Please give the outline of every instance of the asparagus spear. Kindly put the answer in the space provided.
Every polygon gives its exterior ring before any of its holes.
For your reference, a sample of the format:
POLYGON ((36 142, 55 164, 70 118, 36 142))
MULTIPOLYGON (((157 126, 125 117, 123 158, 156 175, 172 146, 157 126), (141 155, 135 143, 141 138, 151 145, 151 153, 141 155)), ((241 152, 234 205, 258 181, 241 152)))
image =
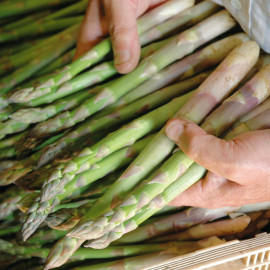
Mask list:
POLYGON ((75 53, 75 49, 72 49, 58 58, 50 64, 36 73, 35 76, 38 77, 48 74, 70 63, 74 57, 75 53))
POLYGON ((62 130, 74 125, 77 123, 82 121, 97 111, 109 105, 122 96, 127 92, 131 90, 132 86, 131 80, 133 81, 135 86, 143 82, 153 74, 167 65, 178 57, 179 58, 183 57, 186 53, 191 51, 203 43, 208 39, 225 31, 234 24, 229 17, 227 11, 222 11, 180 35, 177 39, 172 41, 166 46, 150 56, 143 61, 141 63, 134 71, 110 83, 95 96, 86 101, 76 109, 70 112, 69 111, 39 125, 39 127, 43 132, 38 134, 35 130, 36 135, 41 136, 62 130), (193 37, 191 42, 193 46, 188 46, 184 45, 188 36, 195 31, 201 32, 209 24, 218 19, 220 24, 215 24, 217 27, 216 31, 211 32, 207 38, 204 34, 204 39, 196 38, 193 37), (183 44, 183 50, 175 50, 180 48, 183 44))
POLYGON ((0 211, 0 220, 1 220, 8 216, 16 210, 17 210, 17 206, 16 205, 24 196, 25 195, 24 192, 16 187, 11 187, 13 188, 9 188, 4 194, 1 194, 0 211))
MULTIPOLYGON (((223 243, 223 241, 216 237, 212 237, 207 239, 196 242, 189 242, 185 243, 185 242, 177 244, 172 248, 162 252, 158 252, 129 258, 118 261, 109 262, 95 265, 89 265, 85 267, 78 267, 72 269, 76 270, 97 269, 99 270, 104 269, 119 269, 119 267, 122 269, 143 269, 168 259, 188 253, 199 249, 223 243)), ((62 260, 60 261, 55 261, 54 258, 49 255, 45 268, 45 269, 49 269, 60 266, 67 260, 66 255, 67 257, 68 246, 66 246, 67 243, 63 243, 59 248, 57 256, 62 260)), ((72 247, 72 242, 70 243, 72 247)))
MULTIPOLYGON (((186 242, 182 243, 170 242, 172 243, 154 244, 148 244, 131 246, 113 247, 109 247, 105 249, 101 250, 79 249, 71 258, 72 261, 77 261, 91 259, 103 259, 124 257, 135 256, 137 255, 163 251, 169 249, 178 248, 178 249, 182 248, 187 249, 193 244, 194 247, 194 242, 186 242)), ((10 254, 15 255, 19 255, 24 258, 35 257, 45 258, 48 256, 49 250, 48 248, 41 248, 34 245, 30 246, 25 246, 14 244, 10 242, 0 239, 0 251, 10 254)))
POLYGON ((26 246, 20 246, 16 244, 0 239, 0 251, 3 252, 13 255, 18 255, 22 258, 31 258, 32 256, 36 257, 45 258, 47 257, 49 253, 49 249, 47 248, 42 248, 35 246, 30 247, 26 246))
MULTIPOLYGON (((62 181, 58 186, 55 192, 48 194, 45 192, 48 190, 47 186, 54 184, 45 182, 42 189, 41 193, 40 200, 36 200, 31 207, 27 212, 25 218, 25 222, 22 228, 22 234, 24 239, 28 238, 39 225, 45 220, 47 216, 52 210, 57 205, 63 200, 72 196, 77 195, 77 193, 85 190, 89 184, 103 177, 110 172, 120 168, 130 163, 148 142, 150 141, 151 137, 142 140, 132 146, 121 149, 114 153, 95 165, 94 167, 89 166, 90 170, 80 173, 71 181, 64 182, 62 181)), ((50 189, 52 191, 54 189, 50 189)))
POLYGON ((0 172, 4 171, 4 170, 8 169, 16 164, 18 161, 12 160, 6 160, 4 161, 0 161, 0 172))
POLYGON ((13 234, 19 232, 20 228, 20 225, 17 225, 13 226, 9 226, 5 228, 4 226, 4 228, 0 228, 0 237, 5 236, 9 236, 7 235, 13 234))
MULTIPOLYGON (((83 205, 76 209, 62 209, 49 214, 45 221, 49 227, 58 230, 64 230, 66 231, 74 227, 87 210, 90 207, 94 204, 91 202, 83 205)), ((91 184, 81 195, 81 197, 90 198, 94 195, 99 195, 104 193, 121 173, 122 170, 111 173, 104 179, 101 180, 96 183, 91 184)))
POLYGON ((269 129, 269 124, 268 120, 270 115, 270 109, 266 109, 266 110, 245 121, 241 123, 229 132, 225 137, 226 140, 230 140, 235 137, 243 133, 254 130, 267 129, 269 129))
MULTIPOLYGON (((45 184, 47 191, 44 190, 44 194, 50 194, 50 185, 54 186, 56 192, 56 187, 54 183, 61 183, 62 175, 70 180, 78 173, 80 173, 86 170, 93 164, 127 145, 132 145, 134 142, 148 133, 160 128, 187 100, 191 94, 186 94, 186 95, 173 99, 172 101, 134 120, 118 130, 110 134, 96 144, 89 148, 85 148, 78 156, 67 164, 56 169, 52 174, 45 184)), ((46 200, 46 197, 42 198, 46 200)))
POLYGON ((43 246, 43 245, 51 243, 58 240, 59 239, 65 235, 65 231, 53 230, 47 228, 43 228, 39 230, 28 239, 27 243, 31 245, 39 245, 43 246))
MULTIPOLYGON (((11 134, 17 133, 26 130, 28 128, 29 124, 16 121, 16 120, 11 119, 4 122, 0 122, 0 137, 1 135, 3 139, 6 135, 11 134)), ((19 134, 15 135, 16 136, 19 134)))
POLYGON ((82 1, 78 1, 78 2, 61 9, 49 15, 44 18, 45 21, 48 20, 59 18, 67 17, 68 16, 78 14, 83 14, 85 11, 87 7, 87 0, 80 0, 82 1))
POLYGON ((29 157, 19 161, 20 162, 15 163, 14 166, 10 167, 9 169, 5 170, 0 173, 0 185, 7 185, 14 182, 22 176, 32 171, 35 167, 36 159, 37 161, 41 153, 39 150, 38 152, 37 152, 33 154, 29 157))
POLYGON ((0 140, 0 149, 3 149, 4 148, 13 146, 24 134, 25 133, 19 133, 19 134, 9 137, 6 139, 0 140))
POLYGON ((255 116, 256 116, 266 110, 270 108, 270 98, 267 98, 263 103, 258 106, 250 112, 242 117, 237 122, 234 126, 236 126, 254 117, 255 116))
MULTIPOLYGON (((42 40, 38 40, 35 45, 30 43, 24 50, 19 52, 14 55, 12 55, 6 59, 5 58, 3 62, 0 66, 0 75, 2 75, 10 71, 12 71, 26 64, 34 58, 38 57, 42 51, 48 47, 53 45, 57 47, 61 42, 62 38, 63 40, 63 35, 69 35, 69 30, 65 30, 48 38, 46 38, 42 40)), ((75 33, 74 37, 76 40, 76 34, 78 33, 75 33)))
MULTIPOLYGON (((106 62, 99 65, 89 71, 87 71, 74 78, 60 86, 54 93, 49 93, 46 95, 34 100, 33 102, 28 103, 28 105, 35 106, 50 102, 61 98, 95 84, 103 81, 117 74, 117 70, 113 67, 113 63, 111 60, 110 62, 106 62)), ((31 96, 31 94, 28 95, 31 96)))
POLYGON ((13 22, 6 25, 0 28, 4 32, 16 29, 18 27, 20 27, 31 24, 32 23, 45 17, 50 14, 50 10, 44 10, 40 12, 36 12, 27 16, 23 17, 22 19, 13 21, 13 22))
POLYGON ((208 237, 215 236, 221 237, 227 235, 239 233, 246 229, 250 222, 251 218, 245 215, 245 216, 236 217, 236 218, 222 220, 205 224, 201 224, 188 229, 176 234, 172 234, 156 238, 149 242, 154 242, 159 243, 157 242, 178 241, 185 241, 197 239, 203 239, 208 237))
POLYGON ((249 39, 244 33, 240 33, 238 34, 232 35, 221 40, 215 42, 198 51, 171 65, 155 75, 145 82, 122 97, 119 101, 112 105, 114 109, 114 107, 118 106, 122 106, 130 103, 137 99, 162 87, 176 80, 181 80, 189 77, 211 67, 213 67, 220 63, 228 54, 235 47, 245 41, 249 39))
POLYGON ((72 144, 76 140, 82 136, 85 136, 90 133, 90 134, 102 129, 105 127, 109 128, 117 124, 121 123, 144 113, 158 106, 159 106, 173 98, 184 93, 190 89, 197 87, 208 75, 207 71, 196 77, 165 88, 141 99, 127 106, 113 112, 100 118, 92 120, 91 118, 83 123, 76 129, 72 131, 53 144, 50 145, 43 149, 43 153, 39 160, 38 166, 42 166, 47 163, 52 159, 60 152, 65 148, 72 144))
MULTIPOLYGON (((96 157, 97 160, 102 158, 119 149, 128 144, 132 144, 136 139, 141 137, 147 133, 155 128, 157 128, 164 123, 182 106, 189 96, 190 95, 185 95, 185 96, 178 98, 167 104, 129 124, 125 127, 107 137, 94 147, 92 149, 97 153, 101 153, 102 148, 106 146, 107 141, 107 147, 113 146, 112 147, 109 153, 107 150, 102 157, 96 157), (129 134, 131 131, 135 139, 132 140, 127 136, 123 134, 129 134), (134 132, 134 128, 138 129, 137 130, 136 135, 134 132), (114 139, 111 144, 111 138, 115 138, 114 139), (113 143, 117 141, 118 138, 119 143, 113 143), (155 117, 159 115, 159 118, 155 117), (125 139, 123 141, 123 135, 125 139), (160 116, 162 114, 162 119, 160 116)), ((62 188, 66 188, 64 185, 69 182, 69 183, 73 183, 72 179, 75 177, 67 179, 63 181, 59 182, 58 178, 53 178, 56 176, 53 172, 51 176, 44 184, 44 187, 42 193, 42 198, 41 202, 42 208, 37 212, 37 204, 33 205, 33 208, 29 210, 30 218, 26 220, 25 224, 23 228, 23 234, 25 237, 32 233, 39 225, 39 221, 43 219, 40 218, 47 215, 48 209, 44 210, 44 207, 47 205, 50 210, 51 206, 58 201, 53 199, 53 196, 59 192, 62 188), (35 212, 38 218, 37 218, 36 222, 33 222, 34 214, 35 212), (54 186, 55 193, 53 194, 49 194, 54 186), (52 200, 50 204, 48 200, 52 200)), ((79 168, 78 173, 80 173, 88 169, 91 165, 91 160, 87 164, 84 162, 82 163, 83 167, 79 168)), ((80 160, 80 156, 78 159, 80 160)), ((74 159, 72 162, 74 163, 74 159)), ((74 184, 70 184, 71 186, 74 184)))
POLYGON ((39 196, 39 193, 37 192, 33 192, 29 193, 25 196, 20 199, 17 203, 17 207, 20 211, 25 212, 27 211, 39 196))
MULTIPOLYGON (((57 90, 52 93, 35 99, 27 103, 28 106, 37 106, 45 103, 49 103, 53 100, 55 100, 70 94, 97 83, 105 80, 117 74, 116 70, 113 66, 113 62, 106 62, 97 66, 91 70, 82 74, 67 82, 60 86, 57 90)), ((155 43, 150 45, 142 49, 141 58, 147 57, 167 43, 171 38, 157 43, 155 43)), ((102 85, 97 88, 102 89, 102 85)), ((104 88, 106 84, 105 83, 104 88)))
POLYGON ((202 126, 208 132, 216 136, 219 136, 227 130, 238 119, 242 116, 251 111, 258 105, 270 96, 270 64, 264 67, 250 80, 238 91, 230 97, 224 101, 222 105, 216 110, 214 114, 210 115, 204 122, 202 126))
MULTIPOLYGON (((186 157, 182 151, 178 151, 169 159, 150 178, 146 180, 133 192, 131 192, 125 199, 125 195, 119 196, 122 184, 124 179, 130 183, 131 181, 130 177, 121 177, 104 196, 100 199, 101 205, 97 203, 86 216, 68 235, 79 238, 94 239, 109 231, 123 221, 135 215, 138 210, 148 203, 163 190, 185 172, 194 161, 186 157), (100 209, 105 209, 110 212, 103 215, 97 220, 96 225, 94 221, 89 222, 89 217, 98 211, 94 210, 97 205, 100 212, 104 212, 100 209), (115 205, 120 205, 114 209, 115 205)), ((208 113, 236 87, 242 79, 256 62, 258 58, 258 47, 256 43, 250 41, 240 45, 231 52, 219 66, 203 83, 192 97, 178 112, 177 117, 182 116, 199 124, 208 113), (247 59, 244 53, 253 49, 255 57, 251 57, 246 64, 247 59), (241 70, 239 74, 235 73, 235 68, 238 64, 245 66, 245 70, 241 70), (214 95, 214 99, 209 100, 210 95, 214 95), (235 74, 232 78, 232 69, 235 74), (217 93, 218 86, 220 91, 217 93)), ((157 148, 160 156, 162 150, 157 146, 154 140, 147 147, 141 155, 146 153, 142 163, 134 161, 129 167, 131 168, 134 163, 138 169, 142 166, 149 166, 149 160, 153 148, 157 148)), ((174 143, 169 140, 165 135, 163 130, 158 134, 162 141, 168 142, 170 149, 174 147, 174 143)), ((136 180, 135 185, 140 178, 140 169, 138 174, 135 170, 136 180)), ((124 174, 129 175, 128 170, 124 174)))
POLYGON ((49 227, 53 229, 66 231, 74 227, 77 223, 82 215, 84 214, 86 207, 91 207, 93 203, 89 204, 89 203, 85 205, 84 206, 77 209, 62 209, 52 213, 48 215, 48 216, 45 221, 49 227))
MULTIPOLYGON (((120 238, 123 234, 135 229, 137 226, 149 217, 161 207, 166 204, 177 196, 186 189, 197 181, 203 176, 206 171, 203 167, 200 166, 193 162, 188 171, 174 182, 168 187, 159 195, 147 206, 140 211, 134 218, 127 221, 117 227, 109 233, 106 234, 102 237, 90 243, 86 246, 97 248, 106 247, 110 242, 120 238)), ((257 122, 260 117, 256 116, 248 121, 253 122, 252 131, 263 127, 268 124, 269 128, 269 118, 259 123, 257 122)), ((227 136, 225 139, 229 139, 227 136)), ((83 240, 79 241, 82 242, 83 240)))
POLYGON ((16 152, 17 153, 15 148, 13 147, 9 147, 1 149, 0 156, 0 160, 7 159, 11 158, 16 156, 16 152))
MULTIPOLYGON (((180 190, 184 188, 186 187, 185 185, 183 188, 183 183, 187 182, 187 186, 196 181, 202 177, 204 175, 205 171, 204 169, 199 167, 194 169, 191 167, 181 178, 180 176, 181 181, 176 181, 175 183, 179 184, 180 188, 180 190)), ((81 239, 71 238, 65 238, 58 243, 66 243, 73 242, 73 244, 69 251, 69 256, 85 241, 81 239)), ((102 212, 101 208, 102 204, 105 209, 106 207, 106 200, 103 204, 104 198, 103 196, 102 198, 102 203, 100 199, 99 204, 95 205, 99 207, 93 207, 91 210, 86 216, 88 215, 88 217, 92 215, 92 217, 96 215, 97 217, 102 212)), ((174 187, 170 189, 168 188, 164 191, 170 190, 166 193, 169 198, 169 194, 173 194, 174 191, 178 194, 180 193, 179 189, 174 188, 179 186, 172 184, 168 187, 172 186, 174 187)), ((157 149, 155 148, 160 145, 157 143, 150 146, 152 147, 148 148, 151 149, 151 154, 153 154, 153 149, 157 149)), ((108 199, 107 207, 109 208, 111 205, 111 196, 113 195, 108 196, 107 201, 108 199)), ((108 242, 112 240, 112 237, 115 241, 117 234, 116 232, 115 235, 110 235, 110 239, 106 239, 108 242)), ((126 228, 132 229, 133 220, 130 221, 131 225, 126 222, 129 226, 126 228)), ((53 256, 54 250, 57 249, 58 245, 57 243, 55 247, 52 251, 51 256, 52 258, 53 256)), ((166 139, 165 135, 160 137, 160 139, 162 143, 162 138, 166 143, 166 139)), ((205 81, 205 83, 206 89, 211 88, 212 82, 208 87, 205 81)), ((119 192, 119 190, 120 186, 116 187, 118 188, 113 191, 115 192, 119 192)), ((143 212, 142 210, 142 215, 138 214, 138 218, 143 217, 143 212)), ((145 164, 144 160, 142 159, 140 164, 145 164)), ((134 175, 138 178, 139 175, 138 172, 134 175)), ((223 74, 225 69, 225 68, 221 68, 222 72, 223 74)), ((159 148, 157 153, 161 152, 161 148, 159 148)), ((148 160, 147 166, 148 168, 150 164, 148 160)), ((230 71, 230 68, 228 68, 227 64, 223 65, 226 66, 230 71)), ((244 72, 240 77, 244 77, 244 72)), ((169 148, 166 144, 165 149, 169 148)), ((253 63, 253 64, 257 61, 254 59, 253 63)), ((231 64, 231 60, 227 61, 231 64)), ((159 142, 159 140, 157 140, 153 142, 159 142)), ((248 72, 248 68, 245 72, 246 73, 248 72)), ((122 235, 119 232, 118 236, 122 235)), ((101 241, 102 244, 104 244, 104 241, 101 241)), ((227 73, 229 74, 233 71, 231 71, 227 73)), ((237 63, 239 61, 235 59, 237 63)), ((246 67, 246 64, 242 65, 246 67)), ((225 85, 222 82, 221 85, 225 85)), ((98 242, 95 246, 96 248, 97 246, 98 242)), ((151 214, 147 216, 148 218, 151 214)), ((220 78, 224 78, 223 76, 220 78)), ((193 165, 193 167, 195 166, 197 165, 193 165)), ((111 194, 109 193, 107 192, 107 194, 111 194)), ((149 210, 150 214, 151 210, 149 210)), ((109 190, 112 191, 113 189, 109 190)), ((235 54, 238 55, 238 53, 235 54)), ((201 114, 198 115, 201 116, 201 114)), ((148 153, 148 151, 145 152, 148 153)), ((151 165, 150 168, 152 168, 151 165)), ((162 199, 161 202, 163 202, 162 199)), ((213 89, 215 88, 214 86, 213 89)), ((143 219, 144 220, 147 218, 143 219)), ((226 59, 225 62, 226 63, 226 59)))
MULTIPOLYGON (((57 135, 49 139, 42 145, 36 149, 37 151, 30 156, 17 162, 15 165, 8 169, 1 172, 0 175, 0 185, 7 185, 13 183, 22 177, 36 169, 36 165, 42 153, 41 149, 48 144, 52 143, 58 139, 66 133, 62 133, 64 134, 57 135)), ((65 163, 69 160, 73 158, 72 153, 75 155, 87 145, 88 146, 98 141, 102 136, 103 138, 105 134, 99 133, 92 136, 87 136, 82 138, 72 147, 70 147, 63 152, 61 156, 54 160, 52 166, 56 166, 61 163, 65 163)))
POLYGON ((0 43, 4 43, 12 41, 20 40, 21 38, 30 37, 35 37, 39 35, 52 33, 60 31, 72 26, 81 22, 83 18, 83 16, 76 16, 78 17, 73 17, 54 20, 46 21, 48 22, 39 21, 14 29, 9 32, 4 32, 0 33, 0 43))
POLYGON ((216 209, 192 208, 188 208, 188 209, 179 213, 165 217, 152 223, 147 224, 139 227, 137 229, 126 234, 118 240, 113 243, 116 244, 124 244, 129 243, 142 242, 149 239, 155 240, 164 236, 160 236, 187 229, 198 224, 203 223, 209 222, 225 217, 234 212, 239 213, 248 213, 250 212, 264 210, 269 208, 269 202, 266 203, 251 204, 239 208, 229 207, 222 208, 216 209))
POLYGON ((47 119, 52 117, 60 112, 73 108, 80 104, 82 101, 91 96, 91 92, 87 90, 86 91, 82 91, 73 95, 71 95, 65 98, 45 107, 37 108, 31 108, 21 109, 10 115, 11 119, 21 123, 25 123, 28 124, 41 122, 47 120, 47 119))
POLYGON ((208 1, 202 1, 202 2, 179 13, 163 23, 158 25, 143 33, 140 37, 140 41, 142 45, 144 45, 159 39, 163 38, 169 34, 174 33, 172 32, 183 30, 183 28, 189 27, 195 24, 208 17, 214 13, 220 10, 220 6, 219 6, 212 2, 208 1))
MULTIPOLYGON (((91 96, 91 91, 83 91, 70 96, 63 100, 60 100, 52 104, 45 107, 39 108, 33 108, 21 109, 10 115, 11 119, 7 121, 0 124, 0 135, 4 135, 17 133, 26 130, 30 124, 44 121, 52 117, 58 113, 75 107, 79 105, 82 101, 91 96)), ((22 143, 25 139, 25 136, 29 138, 28 132, 26 132, 21 139, 22 143)), ((18 142, 19 150, 24 147, 18 142)))
MULTIPOLYGON (((101 60, 107 55, 111 52, 111 42, 109 37, 98 44, 89 51, 74 62, 69 65, 65 66, 60 73, 52 77, 47 81, 37 87, 23 89, 17 92, 16 95, 10 97, 11 102, 15 102, 24 103, 39 97, 55 91, 61 84, 71 79, 79 73, 89 67, 95 64, 101 60), (27 96, 31 93, 31 97, 27 96)), ((143 33, 154 26, 164 21, 173 16, 182 10, 194 4, 194 0, 171 0, 147 13, 145 15, 138 19, 138 23, 139 33, 143 33)), ((236 23, 231 21, 232 27, 236 23)))
POLYGON ((23 0, 16 2, 8 2, 1 5, 0 18, 6 18, 17 15, 24 14, 39 10, 45 9, 49 7, 52 7, 64 5, 74 2, 76 1, 72 0, 52 0, 40 1, 30 0, 26 1, 23 0))
POLYGON ((10 115, 13 111, 13 108, 10 106, 5 107, 7 108, 1 109, 0 110, 0 122, 2 122, 8 119, 10 115))
POLYGON ((64 52, 74 45, 76 37, 77 36, 73 33, 77 33, 79 25, 76 25, 71 27, 71 28, 67 30, 71 35, 66 35, 65 30, 62 36, 63 38, 61 46, 58 47, 52 46, 45 48, 41 55, 32 59, 29 63, 22 67, 17 70, 0 81, 0 85, 1 89, 0 94, 4 94, 11 90, 14 87, 28 78, 37 71, 46 65, 51 62, 59 56, 64 52))

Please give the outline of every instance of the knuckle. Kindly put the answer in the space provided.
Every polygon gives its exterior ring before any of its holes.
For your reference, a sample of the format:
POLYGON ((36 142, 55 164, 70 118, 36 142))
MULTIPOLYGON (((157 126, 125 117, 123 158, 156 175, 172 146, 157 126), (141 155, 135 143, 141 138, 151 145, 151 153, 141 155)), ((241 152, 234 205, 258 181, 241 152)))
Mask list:
POLYGON ((196 138, 192 137, 191 137, 188 143, 188 147, 187 152, 188 150, 188 154, 192 159, 196 161, 200 155, 200 144, 196 138))
POLYGON ((128 35, 130 34, 131 29, 125 26, 123 26, 115 24, 111 24, 109 27, 110 32, 113 37, 117 40, 119 38, 124 38, 128 35))
POLYGON ((236 178, 234 177, 237 177, 239 173, 239 169, 238 166, 236 166, 239 162, 239 156, 240 158, 239 152, 241 147, 240 145, 237 141, 231 140, 233 141, 226 142, 225 151, 227 153, 226 158, 222 163, 223 170, 226 177, 232 180, 236 178))
POLYGON ((111 34, 114 35, 122 35, 126 33, 127 31, 127 30, 124 26, 120 26, 116 24, 112 24, 109 26, 111 34))

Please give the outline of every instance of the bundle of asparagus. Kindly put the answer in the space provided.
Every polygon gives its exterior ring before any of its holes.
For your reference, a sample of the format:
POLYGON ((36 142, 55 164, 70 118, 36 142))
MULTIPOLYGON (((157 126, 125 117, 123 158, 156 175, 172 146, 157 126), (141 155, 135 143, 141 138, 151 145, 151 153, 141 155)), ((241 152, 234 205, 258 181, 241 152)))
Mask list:
POLYGON ((0 204, 0 254, 9 254, 10 263, 0 259, 12 269, 22 260, 29 260, 29 269, 41 263, 47 256, 46 269, 57 267, 70 260, 65 269, 106 269, 120 266, 124 269, 138 269, 201 248, 222 243, 215 235, 232 239, 254 233, 267 224, 268 212, 250 213, 270 208, 270 203, 212 210, 193 208, 185 210, 165 207, 170 201, 205 175, 206 169, 193 162, 166 137, 163 127, 170 118, 182 116, 197 123, 210 134, 229 140, 242 133, 251 130, 269 128, 270 57, 266 55, 259 56, 259 47, 243 33, 229 33, 237 24, 229 13, 210 1, 170 0, 150 11, 138 19, 138 28, 142 49, 140 63, 134 71, 126 75, 119 75, 114 67, 110 38, 105 39, 76 61, 72 62, 78 29, 87 1, 46 1, 37 4, 30 0, 18 0, 18 7, 6 1, 0 13, 1 23, 0 74, 1 78, 0 103, 0 185, 5 186, 0 204), (13 44, 9 49, 5 43, 22 37, 26 40, 19 46, 13 44), (14 239, 22 224, 21 235, 25 242, 14 239), (123 259, 102 264, 98 259, 123 259), (90 266, 82 260, 93 260, 90 266), (23 18, 17 19, 19 14, 25 14, 23 18), (38 14, 28 14, 38 9, 38 14), (43 34, 55 33, 52 37, 43 34), (23 2, 26 8, 19 8, 23 2), (87 240, 84 249, 80 247, 87 240), (16 188, 8 185, 16 183, 16 188), (140 243, 148 239, 150 243, 140 243))

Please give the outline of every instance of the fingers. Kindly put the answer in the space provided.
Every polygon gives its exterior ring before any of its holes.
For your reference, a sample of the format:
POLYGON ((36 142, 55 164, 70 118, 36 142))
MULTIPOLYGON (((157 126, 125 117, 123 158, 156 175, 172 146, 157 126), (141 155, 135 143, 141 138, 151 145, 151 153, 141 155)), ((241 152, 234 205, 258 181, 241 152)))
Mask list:
POLYGON ((104 9, 102 5, 100 0, 90 0, 88 6, 86 14, 80 28, 80 32, 77 43, 76 53, 74 59, 76 59, 82 55, 86 52, 101 40, 108 32, 107 22, 105 19, 104 9))
POLYGON ((225 178, 231 179, 230 174, 232 168, 235 163, 235 155, 236 149, 232 147, 231 143, 225 141, 208 134, 202 129, 197 125, 189 121, 181 119, 173 119, 167 123, 166 128, 166 133, 168 137, 177 143, 177 144, 187 156, 202 166, 215 173, 221 175, 225 178))
POLYGON ((136 20, 137 14, 137 5, 131 3, 135 1, 119 0, 103 0, 105 11, 106 16, 109 22, 109 30, 112 41, 114 54, 115 66, 119 73, 127 73, 131 71, 135 68, 138 63, 140 55, 140 46, 136 20))
POLYGON ((253 183, 253 185, 240 185, 232 181, 223 178, 209 171, 205 178, 201 180, 192 186, 172 201, 171 200, 170 205, 175 206, 186 206, 201 207, 211 209, 219 208, 224 207, 237 207, 248 204, 254 203, 265 202, 270 200, 270 195, 268 191, 270 185, 269 181, 262 181, 258 183, 253 183))
POLYGON ((236 137, 232 140, 227 142, 214 136, 207 134, 205 131, 195 124, 189 121, 182 119, 173 119, 167 123, 166 130, 167 136, 176 142, 179 147, 184 151, 186 155, 205 168, 227 179, 231 179, 240 184, 245 184, 249 181, 258 181, 261 179, 269 179, 270 175, 270 156, 266 150, 269 146, 270 142, 270 130, 264 130, 249 132, 236 137))

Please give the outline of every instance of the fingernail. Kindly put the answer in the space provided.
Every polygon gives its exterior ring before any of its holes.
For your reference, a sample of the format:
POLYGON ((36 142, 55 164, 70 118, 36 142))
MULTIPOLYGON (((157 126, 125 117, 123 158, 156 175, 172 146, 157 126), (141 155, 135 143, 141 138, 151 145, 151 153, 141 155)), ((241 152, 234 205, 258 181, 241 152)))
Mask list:
POLYGON ((129 50, 123 50, 125 51, 120 51, 115 54, 115 65, 120 65, 127 62, 131 59, 131 55, 129 50))
POLYGON ((166 133, 169 138, 174 141, 178 141, 183 131, 183 126, 180 121, 179 121, 176 120, 171 122, 167 125, 166 129, 166 133))

